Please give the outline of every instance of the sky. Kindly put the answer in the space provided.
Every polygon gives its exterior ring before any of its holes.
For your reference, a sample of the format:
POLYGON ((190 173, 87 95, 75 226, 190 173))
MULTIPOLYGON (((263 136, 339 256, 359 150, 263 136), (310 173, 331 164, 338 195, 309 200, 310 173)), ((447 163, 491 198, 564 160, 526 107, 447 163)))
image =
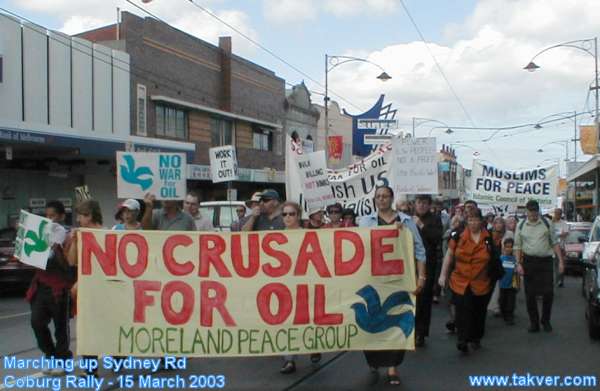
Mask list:
MULTIPOLYGON (((412 131, 412 117, 433 119, 442 123, 417 120, 416 136, 436 136, 438 145, 451 144, 455 147, 460 163, 470 169, 474 151, 478 159, 486 160, 499 167, 517 169, 551 164, 566 157, 564 143, 573 138, 573 121, 568 119, 550 123, 537 130, 531 126, 515 130, 455 129, 450 135, 443 132, 449 127, 506 127, 536 123, 556 113, 594 111, 595 99, 588 89, 594 79, 594 58, 582 50, 560 47, 542 53, 535 61, 541 68, 534 72, 523 71, 523 67, 542 49, 565 42, 592 38, 598 35, 598 24, 593 15, 600 15, 600 0, 238 0, 153 0, 148 5, 139 0, 131 0, 177 28, 217 45, 219 36, 231 35, 235 53, 272 70, 292 85, 304 81, 313 93, 313 103, 323 103, 325 54, 362 57, 383 67, 392 79, 384 83, 376 79, 380 69, 367 63, 352 63, 339 66, 329 73, 330 95, 351 113, 357 114, 370 108, 381 94, 397 109, 399 122, 405 130, 412 131), (299 69, 300 73, 253 44, 221 22, 203 11, 201 6, 299 69)), ((117 8, 143 14, 124 0, 0 0, 0 6, 46 27, 72 34, 115 22, 117 8)), ((578 123, 592 123, 592 114, 578 115, 578 123)), ((568 145, 569 158, 573 158, 574 144, 571 140, 568 145)), ((588 159, 577 148, 578 161, 588 159)))

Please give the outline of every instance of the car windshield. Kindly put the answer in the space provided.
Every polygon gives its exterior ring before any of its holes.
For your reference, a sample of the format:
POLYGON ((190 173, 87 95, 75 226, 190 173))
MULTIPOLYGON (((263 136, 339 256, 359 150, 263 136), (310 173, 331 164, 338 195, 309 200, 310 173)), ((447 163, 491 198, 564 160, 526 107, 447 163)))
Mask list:
POLYGON ((566 238, 566 243, 579 243, 580 238, 583 238, 587 240, 589 234, 589 230, 570 230, 566 238))
POLYGON ((212 222, 214 222, 214 218, 215 208, 213 207, 201 207, 203 206, 199 207, 199 211, 201 216, 208 219, 212 222))
POLYGON ((220 208, 220 225, 224 227, 229 227, 233 222, 237 221, 237 217, 236 210, 238 206, 239 205, 222 205, 220 208))

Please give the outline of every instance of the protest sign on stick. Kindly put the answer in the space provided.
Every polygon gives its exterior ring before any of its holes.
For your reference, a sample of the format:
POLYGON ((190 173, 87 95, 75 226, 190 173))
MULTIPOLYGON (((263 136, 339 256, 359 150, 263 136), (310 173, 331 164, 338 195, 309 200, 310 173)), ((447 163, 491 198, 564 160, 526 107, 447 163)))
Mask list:
POLYGON ((211 173, 213 183, 228 182, 238 180, 238 167, 235 147, 231 146, 224 146, 220 147, 215 147, 209 149, 211 173))
POLYGON ((424 138, 398 137, 393 139, 393 159, 391 177, 392 187, 395 194, 438 194, 438 159, 436 147, 436 139, 432 137, 424 138))
POLYGON ((326 159, 324 151, 303 154, 297 157, 296 161, 302 188, 309 211, 315 211, 321 209, 325 209, 327 205, 334 203, 334 199, 328 177, 326 163, 326 159))
POLYGON ((154 194, 158 200, 181 200, 185 197, 187 188, 186 179, 186 172, 187 166, 185 153, 172 153, 160 152, 156 153, 144 152, 124 152, 118 151, 116 156, 117 162, 117 194, 119 198, 132 198, 143 199, 146 193, 154 194))
POLYGON ((66 230, 58 224, 54 223, 49 219, 21 210, 19 217, 17 235, 15 241, 15 249, 14 256, 24 263, 42 269, 46 269, 48 258, 52 249, 52 245, 56 243, 62 244, 66 237, 66 230))

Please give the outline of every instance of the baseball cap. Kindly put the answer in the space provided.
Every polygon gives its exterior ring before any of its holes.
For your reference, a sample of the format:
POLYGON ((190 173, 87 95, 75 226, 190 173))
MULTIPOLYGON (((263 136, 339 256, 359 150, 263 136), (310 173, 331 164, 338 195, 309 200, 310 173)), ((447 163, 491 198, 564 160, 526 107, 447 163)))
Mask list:
POLYGON ((137 200, 133 199, 127 199, 118 206, 118 208, 119 210, 125 208, 129 209, 130 210, 140 210, 140 204, 137 200))
POLYGON ((271 199, 280 200, 280 198, 279 194, 276 190, 272 189, 266 189, 261 193, 260 194, 260 199, 271 199))
POLYGON ((250 199, 246 201, 245 200, 245 205, 250 208, 252 203, 257 203, 260 201, 261 193, 262 192, 257 192, 253 193, 250 199))

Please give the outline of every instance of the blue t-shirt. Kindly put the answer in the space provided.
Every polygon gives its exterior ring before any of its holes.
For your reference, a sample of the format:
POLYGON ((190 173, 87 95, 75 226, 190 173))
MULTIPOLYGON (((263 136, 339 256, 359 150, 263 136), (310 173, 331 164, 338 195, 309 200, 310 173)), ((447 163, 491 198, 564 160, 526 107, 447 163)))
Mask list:
POLYGON ((503 289, 513 288, 513 283, 512 285, 514 271, 516 264, 516 258, 511 255, 501 255, 500 259, 502 263, 505 272, 500 282, 500 288, 503 289))

